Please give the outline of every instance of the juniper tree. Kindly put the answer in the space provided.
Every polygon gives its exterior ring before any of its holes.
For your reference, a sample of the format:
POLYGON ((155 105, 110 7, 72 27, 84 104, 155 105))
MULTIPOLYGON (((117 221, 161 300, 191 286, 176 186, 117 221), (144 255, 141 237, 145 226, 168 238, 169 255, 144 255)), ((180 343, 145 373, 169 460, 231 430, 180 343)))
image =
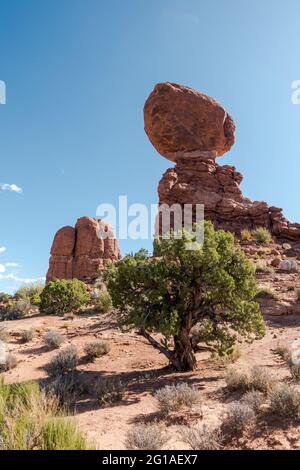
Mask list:
POLYGON ((150 256, 144 249, 133 255, 128 255, 116 263, 108 267, 105 275, 108 289, 115 307, 119 310, 122 324, 138 329, 151 344, 167 357, 177 370, 184 371, 196 369, 196 360, 191 339, 191 329, 197 325, 204 328, 207 332, 207 341, 214 341, 220 353, 232 348, 238 335, 250 341, 264 336, 264 325, 259 306, 254 300, 257 289, 253 266, 244 253, 235 243, 233 234, 220 230, 215 230, 212 223, 205 221, 204 226, 204 241, 201 246, 194 239, 193 250, 186 249, 191 241, 190 236, 183 230, 181 236, 156 239, 154 243, 154 256, 150 256))

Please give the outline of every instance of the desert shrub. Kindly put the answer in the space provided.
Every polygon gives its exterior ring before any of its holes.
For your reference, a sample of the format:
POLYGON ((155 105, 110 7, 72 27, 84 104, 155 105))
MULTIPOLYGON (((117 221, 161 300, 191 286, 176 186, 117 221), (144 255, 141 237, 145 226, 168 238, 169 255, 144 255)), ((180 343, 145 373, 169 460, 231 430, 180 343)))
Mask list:
POLYGON ((60 279, 48 283, 41 294, 40 312, 47 314, 54 314, 58 315, 77 310, 89 302, 90 298, 85 283, 77 279, 68 280, 60 279))
POLYGON ((241 351, 240 349, 236 344, 232 349, 231 351, 227 352, 222 355, 219 354, 214 352, 211 356, 211 360, 215 365, 223 367, 235 362, 241 357, 241 351))
POLYGON ((103 314, 108 312, 111 310, 112 306, 112 300, 110 294, 106 290, 102 290, 99 294, 95 301, 95 308, 96 312, 103 314))
POLYGON ((209 451, 218 450, 222 447, 222 438, 220 429, 208 429, 204 424, 202 428, 192 428, 188 426, 181 426, 181 433, 183 442, 187 443, 193 450, 205 450, 209 451))
POLYGON ((258 273, 266 273, 270 274, 274 271, 272 267, 263 262, 257 262, 255 266, 255 272, 258 273))
POLYGON ((252 231, 252 237, 255 239, 257 243, 265 245, 271 243, 272 241, 272 237, 270 233, 266 228, 262 227, 258 227, 252 231))
POLYGON ((88 359, 93 361, 93 360, 102 356, 106 354, 110 351, 110 345, 108 341, 103 340, 99 340, 88 344, 85 346, 84 350, 88 359))
POLYGON ((237 391, 244 392, 249 389, 250 385, 250 377, 248 372, 239 369, 231 366, 227 369, 225 378, 226 384, 228 389, 232 391, 237 391))
POLYGON ((300 364, 294 364, 290 362, 290 370, 292 378, 297 382, 299 382, 300 380, 300 364))
POLYGON ((28 329, 30 330, 25 330, 20 333, 20 338, 22 343, 26 343, 30 341, 34 338, 35 334, 35 330, 33 329, 28 329))
POLYGON ((250 377, 250 384, 252 389, 259 391, 265 394, 266 394, 275 386, 276 382, 275 378, 270 373, 269 371, 263 368, 258 366, 254 366, 251 370, 250 377))
POLYGON ((0 294, 0 302, 8 302, 10 300, 11 296, 9 294, 2 292, 0 294))
POLYGON ((107 379, 102 379, 97 382, 95 388, 96 394, 100 407, 102 407, 108 404, 112 404, 122 400, 123 396, 125 392, 125 385, 120 379, 116 378, 105 378, 107 379))
POLYGON ((236 401, 230 404, 227 411, 223 417, 222 426, 225 429, 231 434, 241 434, 245 430, 250 427, 254 425, 256 420, 256 416, 254 410, 248 405, 244 403, 236 401))
POLYGON ((165 432, 160 425, 155 423, 153 424, 141 424, 130 430, 126 439, 125 443, 126 449, 131 450, 159 450, 163 449, 164 445, 167 443, 168 439, 165 432))
POLYGON ((248 229, 243 229, 241 232, 241 240, 244 241, 248 241, 252 239, 252 236, 251 231, 247 230, 248 229))
MULTIPOLYGON (((145 250, 140 250, 135 256, 127 255, 121 260, 108 266, 105 275, 108 290, 112 298, 114 307, 119 309, 122 323, 129 327, 138 329, 150 343, 166 356, 175 368, 181 371, 196 369, 196 360, 190 338, 191 329, 203 321, 206 315, 211 325, 211 339, 219 353, 232 348, 236 341, 236 333, 251 341, 264 335, 265 329, 259 306, 253 299, 257 290, 257 284, 254 275, 254 267, 240 248, 236 245, 232 234, 221 230, 216 231, 211 222, 204 221, 204 244, 198 244, 196 235, 191 239, 191 234, 183 230, 179 235, 156 239, 154 246, 154 257, 150 257, 145 250), (155 332, 161 333, 166 341, 162 344, 151 335, 155 332)), ((203 224, 199 224, 196 228, 202 228, 203 224)))
POLYGON ((0 341, 6 342, 8 339, 10 335, 9 336, 9 332, 7 326, 4 324, 0 325, 0 341))
POLYGON ((167 415, 173 411, 177 411, 185 407, 191 408, 191 407, 199 402, 199 392, 190 386, 186 383, 182 383, 182 384, 167 386, 158 390, 155 395, 156 400, 157 399, 160 412, 163 416, 167 415))
POLYGON ((256 299, 260 298, 275 299, 277 298, 277 296, 275 292, 272 289, 268 288, 261 288, 256 295, 256 299))
POLYGON ((79 397, 84 393, 85 389, 84 384, 80 380, 77 374, 73 372, 71 372, 63 375, 57 376, 47 384, 46 389, 48 394, 56 396, 62 409, 69 409, 75 406, 78 397, 79 397))
POLYGON ((273 388, 269 395, 270 401, 270 410, 275 414, 281 417, 292 418, 297 418, 299 414, 300 408, 300 393, 296 388, 286 384, 281 384, 273 388))
POLYGON ((60 347, 64 341, 64 337, 58 332, 54 330, 49 330, 51 331, 46 332, 43 338, 43 339, 45 343, 49 349, 55 349, 60 347))
POLYGON ((39 306, 41 301, 41 294, 44 288, 44 284, 33 284, 31 285, 23 286, 19 288, 15 295, 17 299, 19 299, 28 300, 31 304, 35 306, 39 306))
POLYGON ((29 315, 30 312, 32 308, 32 304, 31 303, 28 299, 23 299, 21 298, 11 303, 8 308, 6 314, 5 318, 8 320, 13 320, 22 318, 28 315, 29 315))
POLYGON ((42 429, 42 438, 43 450, 87 450, 86 440, 83 433, 80 432, 75 424, 69 420, 65 419, 55 419, 51 418, 46 421, 42 429))
POLYGON ((265 400, 264 394, 263 393, 256 390, 251 390, 246 393, 245 394, 242 399, 242 403, 246 404, 247 405, 254 411, 256 415, 260 413, 262 405, 264 404, 265 400))
POLYGON ((295 295, 297 300, 299 301, 300 299, 300 288, 295 288, 295 295))
POLYGON ((288 362, 290 360, 291 356, 291 352, 288 346, 284 344, 280 343, 278 343, 275 348, 274 351, 274 353, 281 357, 284 360, 288 362))
POLYGON ((47 372, 50 377, 54 377, 65 374, 75 371, 77 366, 78 360, 78 354, 77 349, 74 345, 70 345, 65 348, 57 353, 52 359, 45 367, 47 372))
POLYGON ((12 369, 16 367, 17 365, 17 360, 16 356, 11 353, 7 352, 1 360, 0 365, 0 372, 4 372, 12 369))

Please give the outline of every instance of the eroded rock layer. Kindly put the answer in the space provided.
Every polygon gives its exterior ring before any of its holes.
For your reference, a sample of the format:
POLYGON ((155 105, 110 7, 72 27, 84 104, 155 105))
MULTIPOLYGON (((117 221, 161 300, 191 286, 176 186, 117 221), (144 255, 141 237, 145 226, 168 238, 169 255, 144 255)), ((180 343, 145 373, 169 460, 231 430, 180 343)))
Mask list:
POLYGON ((68 279, 77 278, 87 282, 93 281, 103 269, 108 260, 116 261, 121 258, 121 254, 118 242, 113 236, 111 227, 107 222, 89 217, 78 218, 75 228, 68 226, 61 228, 55 235, 51 250, 51 254, 47 276, 47 282, 54 279, 68 279), (100 235, 109 232, 112 236, 106 237, 100 235))

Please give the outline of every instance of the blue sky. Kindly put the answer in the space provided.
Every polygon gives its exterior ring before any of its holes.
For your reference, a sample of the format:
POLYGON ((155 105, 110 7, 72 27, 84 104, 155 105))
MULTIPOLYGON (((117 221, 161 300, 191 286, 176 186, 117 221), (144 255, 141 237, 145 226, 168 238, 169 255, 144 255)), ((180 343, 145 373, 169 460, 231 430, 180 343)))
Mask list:
MULTIPOLYGON (((246 195, 255 200, 265 200, 284 209, 286 215, 293 221, 300 221, 299 193, 300 107, 291 103, 291 83, 300 78, 299 52, 300 48, 299 20, 300 6, 299 0, 211 0, 207 2, 196 0, 109 0, 0 0, 0 79, 7 83, 7 104, 0 106, 0 155, 1 160, 0 185, 0 290, 13 291, 25 280, 42 278, 47 270, 49 252, 54 233, 63 225, 73 225, 78 217, 85 215, 95 216, 97 205, 104 202, 116 203, 119 195, 128 195, 128 201, 149 204, 157 202, 157 186, 159 179, 170 163, 157 154, 143 131, 143 106, 145 100, 156 82, 171 81, 189 85, 214 97, 221 102, 235 119, 237 126, 237 142, 231 152, 219 160, 220 164, 234 164, 245 176, 242 186, 246 195)), ((150 241, 121 241, 122 252, 134 251, 142 246, 151 247, 150 241)))

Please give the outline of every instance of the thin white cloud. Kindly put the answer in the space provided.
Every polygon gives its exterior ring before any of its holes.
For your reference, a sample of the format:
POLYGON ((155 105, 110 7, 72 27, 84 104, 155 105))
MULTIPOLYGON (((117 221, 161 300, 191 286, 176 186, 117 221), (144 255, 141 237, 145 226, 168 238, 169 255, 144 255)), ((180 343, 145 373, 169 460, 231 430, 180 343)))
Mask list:
POLYGON ((6 247, 2 246, 0 248, 0 253, 2 253, 6 251, 6 247))
POLYGON ((21 267, 20 264, 13 262, 8 262, 4 264, 6 265, 4 266, 9 267, 21 267))
POLYGON ((0 264, 0 273, 4 273, 6 271, 6 267, 4 265, 0 264))
POLYGON ((21 194, 23 192, 22 188, 13 183, 14 184, 0 183, 0 190, 4 191, 8 191, 15 192, 19 194, 21 194))
MULTIPOLYGON (((43 282, 47 279, 45 277, 31 278, 27 278, 17 277, 15 274, 11 273, 6 275, 0 274, 0 279, 4 280, 5 279, 9 279, 14 281, 17 282, 28 284, 30 284, 38 282, 43 282)), ((5 266, 1 265, 0 266, 4 266, 4 271, 2 271, 3 272, 5 272, 5 266)), ((0 268, 0 273, 1 273, 1 269, 0 268)))

